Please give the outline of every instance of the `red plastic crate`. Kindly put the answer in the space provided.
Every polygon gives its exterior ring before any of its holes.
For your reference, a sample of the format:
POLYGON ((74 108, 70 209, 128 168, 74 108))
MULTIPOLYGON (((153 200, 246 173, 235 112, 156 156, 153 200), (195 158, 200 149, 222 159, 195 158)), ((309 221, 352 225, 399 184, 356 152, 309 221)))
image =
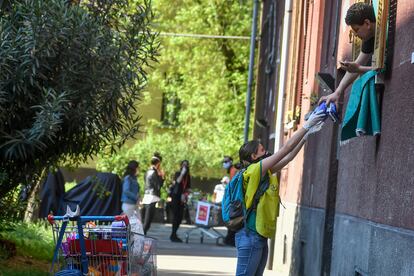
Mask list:
MULTIPOLYGON (((90 254, 94 255, 99 254, 122 255, 123 253, 122 248, 122 244, 119 242, 112 240, 85 240, 85 244, 86 254, 90 254)), ((78 240, 72 240, 70 241, 69 242, 69 252, 72 254, 80 254, 81 252, 80 245, 80 241, 78 240)))

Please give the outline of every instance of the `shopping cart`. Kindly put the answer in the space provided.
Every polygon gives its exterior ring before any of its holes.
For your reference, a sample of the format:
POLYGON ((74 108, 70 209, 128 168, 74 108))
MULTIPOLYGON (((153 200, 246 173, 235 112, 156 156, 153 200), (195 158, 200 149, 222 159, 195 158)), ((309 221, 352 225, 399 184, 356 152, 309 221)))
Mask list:
POLYGON ((216 240, 216 244, 219 244, 220 239, 224 240, 224 236, 213 227, 224 226, 221 215, 221 206, 219 205, 203 201, 198 201, 194 200, 187 203, 189 209, 190 215, 192 222, 195 227, 185 232, 185 242, 188 243, 189 237, 192 232, 196 230, 200 232, 200 243, 203 243, 204 239, 204 234, 216 240))
POLYGON ((144 276, 156 276, 157 272, 156 265, 156 240, 152 238, 131 231, 130 223, 127 216, 123 215, 119 216, 77 216, 73 217, 63 216, 55 216, 49 215, 48 220, 52 226, 54 239, 56 244, 56 248, 52 264, 51 272, 54 273, 54 265, 57 261, 57 266, 60 271, 65 270, 81 270, 83 275, 100 276, 121 276, 125 275, 144 276))

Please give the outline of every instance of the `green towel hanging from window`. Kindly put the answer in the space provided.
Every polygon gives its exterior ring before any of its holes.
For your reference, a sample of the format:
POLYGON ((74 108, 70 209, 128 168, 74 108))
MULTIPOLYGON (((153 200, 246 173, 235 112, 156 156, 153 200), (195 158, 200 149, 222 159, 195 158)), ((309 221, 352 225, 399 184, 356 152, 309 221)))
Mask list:
POLYGON ((357 79, 353 84, 350 96, 342 125, 341 142, 357 136, 366 135, 379 135, 381 131, 379 108, 375 87, 375 79, 376 71, 369 71, 357 79))

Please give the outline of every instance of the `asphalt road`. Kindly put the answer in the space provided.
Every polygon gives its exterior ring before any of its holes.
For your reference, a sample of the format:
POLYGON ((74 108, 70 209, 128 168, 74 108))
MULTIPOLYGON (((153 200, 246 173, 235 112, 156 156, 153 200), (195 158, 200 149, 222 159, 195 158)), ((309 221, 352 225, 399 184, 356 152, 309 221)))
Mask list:
MULTIPOLYGON (((157 254, 157 276, 187 276, 191 275, 220 276, 234 276, 236 268, 236 248, 230 246, 222 245, 222 240, 219 238, 219 245, 216 244, 216 239, 205 234, 204 235, 203 243, 200 243, 200 232, 195 226, 183 224, 179 227, 178 236, 183 239, 183 243, 174 243, 169 240, 171 232, 171 224, 164 224, 154 223, 151 227, 147 235, 157 239, 158 243, 157 254), (191 230, 188 243, 185 243, 185 233, 191 230)), ((216 229, 222 236, 226 236, 227 230, 225 227, 217 227, 216 229)), ((276 271, 265 270, 264 276, 277 275, 276 271)))
MULTIPOLYGON (((221 245, 223 240, 219 239, 219 245, 216 244, 216 239, 204 233, 203 243, 200 243, 200 232, 195 226, 187 225, 181 225, 177 235, 184 241, 183 243, 174 243, 169 240, 171 229, 171 224, 159 224, 152 224, 147 235, 156 238, 158 241, 157 256, 158 276, 173 275, 179 276, 184 275, 216 275, 225 276, 235 275, 236 259, 236 251, 234 247, 221 245), (189 235, 188 243, 185 243, 185 232, 192 231, 189 235)), ((219 227, 215 229, 221 234, 226 236, 226 227, 219 227)))

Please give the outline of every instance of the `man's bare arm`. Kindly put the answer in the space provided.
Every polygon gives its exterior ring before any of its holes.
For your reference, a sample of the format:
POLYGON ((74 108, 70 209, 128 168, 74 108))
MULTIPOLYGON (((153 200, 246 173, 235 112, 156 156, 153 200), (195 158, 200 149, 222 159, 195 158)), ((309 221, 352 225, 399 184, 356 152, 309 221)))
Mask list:
MULTIPOLYGON (((348 86, 352 84, 359 75, 359 74, 363 72, 354 73, 347 71, 345 75, 342 79, 335 91, 335 92, 329 95, 320 98, 319 103, 325 100, 327 104, 334 102, 337 106, 341 94, 345 91, 348 86)), ((360 53, 355 61, 355 62, 341 63, 341 67, 345 70, 352 68, 357 67, 367 71, 372 70, 370 66, 365 66, 369 60, 372 54, 368 54, 361 52, 360 53), (354 63, 358 66, 353 66, 354 63)), ((353 71, 352 69, 349 70, 353 71)))

